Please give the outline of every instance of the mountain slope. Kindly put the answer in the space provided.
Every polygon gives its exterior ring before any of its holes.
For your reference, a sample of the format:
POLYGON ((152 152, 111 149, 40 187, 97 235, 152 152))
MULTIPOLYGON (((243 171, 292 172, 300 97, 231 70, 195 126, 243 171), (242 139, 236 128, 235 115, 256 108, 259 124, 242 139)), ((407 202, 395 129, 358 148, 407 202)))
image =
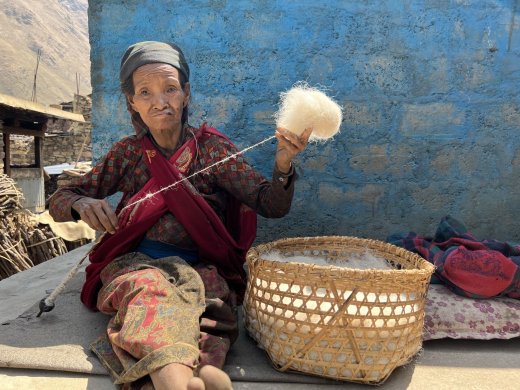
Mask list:
POLYGON ((40 103, 49 104, 72 100, 73 95, 76 91, 76 72, 80 76, 79 93, 85 95, 91 93, 90 78, 90 66, 88 32, 88 0, 0 0, 0 70, 0 93, 11 95, 20 98, 30 100, 32 95, 34 75, 37 61, 37 51, 42 50, 37 76, 36 100, 40 103))

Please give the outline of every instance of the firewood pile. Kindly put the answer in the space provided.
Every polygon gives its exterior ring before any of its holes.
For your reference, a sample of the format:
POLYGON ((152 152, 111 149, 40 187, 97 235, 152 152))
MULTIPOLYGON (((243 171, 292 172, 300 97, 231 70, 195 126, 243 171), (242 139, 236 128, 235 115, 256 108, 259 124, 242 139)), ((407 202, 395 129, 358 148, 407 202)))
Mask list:
POLYGON ((61 237, 57 237, 47 225, 37 223, 33 214, 22 207, 23 195, 10 177, 4 174, 0 174, 0 281, 16 273, 30 268, 36 265, 67 252, 67 248, 64 241, 61 237))

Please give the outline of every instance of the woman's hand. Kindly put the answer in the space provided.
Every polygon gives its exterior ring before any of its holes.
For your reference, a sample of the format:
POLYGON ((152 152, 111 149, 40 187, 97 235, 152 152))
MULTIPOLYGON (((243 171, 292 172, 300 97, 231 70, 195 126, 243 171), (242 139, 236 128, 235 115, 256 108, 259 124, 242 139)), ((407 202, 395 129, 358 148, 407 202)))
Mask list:
POLYGON ((89 225, 92 229, 113 234, 114 234, 118 226, 118 220, 116 215, 106 200, 102 200, 86 197, 78 199, 71 207, 78 212, 82 220, 89 225))
POLYGON ((298 136, 283 128, 277 128, 275 134, 278 142, 275 159, 278 170, 283 173, 289 173, 291 166, 291 161, 296 155, 304 150, 308 143, 309 138, 312 132, 312 128, 308 128, 299 136, 298 136))

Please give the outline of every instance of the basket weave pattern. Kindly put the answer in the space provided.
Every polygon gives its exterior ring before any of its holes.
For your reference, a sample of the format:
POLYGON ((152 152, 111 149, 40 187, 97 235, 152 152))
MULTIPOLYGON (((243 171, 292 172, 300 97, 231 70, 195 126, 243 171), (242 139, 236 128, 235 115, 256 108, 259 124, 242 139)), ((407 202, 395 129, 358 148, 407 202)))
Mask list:
POLYGON ((421 349, 425 299, 428 286, 434 267, 421 257, 406 250, 380 241, 348 237, 318 237, 284 239, 254 247, 248 252, 247 261, 249 276, 244 305, 245 326, 249 333, 267 353, 276 368, 282 371, 289 370, 336 379, 365 383, 382 383, 395 368, 408 362, 421 349), (328 263, 339 264, 350 255, 365 253, 368 249, 372 254, 386 259, 394 269, 355 269, 330 265, 319 265, 262 259, 262 254, 278 250, 282 256, 314 256, 327 259, 328 263))

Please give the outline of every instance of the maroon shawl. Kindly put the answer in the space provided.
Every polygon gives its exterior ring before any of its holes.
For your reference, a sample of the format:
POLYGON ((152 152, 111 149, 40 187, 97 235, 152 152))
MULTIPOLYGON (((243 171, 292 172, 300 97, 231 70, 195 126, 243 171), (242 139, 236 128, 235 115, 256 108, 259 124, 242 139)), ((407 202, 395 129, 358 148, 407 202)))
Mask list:
POLYGON ((151 227, 155 224, 164 213, 171 212, 185 228, 197 246, 200 260, 215 265, 221 274, 241 298, 245 289, 246 277, 243 267, 245 256, 256 236, 256 213, 228 194, 226 226, 208 203, 188 180, 183 180, 183 173, 188 172, 193 156, 197 155, 196 144, 204 137, 214 135, 226 138, 215 129, 203 125, 191 139, 179 148, 169 161, 162 154, 146 135, 141 139, 143 152, 152 177, 141 190, 130 199, 129 204, 143 200, 133 206, 123 210, 119 216, 119 228, 114 235, 105 234, 89 256, 91 264, 86 267, 86 280, 81 293, 81 301, 92 310, 96 310, 97 293, 101 287, 100 273, 104 267, 117 257, 133 250, 151 227), (147 195, 174 184, 178 184, 147 199, 147 195))

